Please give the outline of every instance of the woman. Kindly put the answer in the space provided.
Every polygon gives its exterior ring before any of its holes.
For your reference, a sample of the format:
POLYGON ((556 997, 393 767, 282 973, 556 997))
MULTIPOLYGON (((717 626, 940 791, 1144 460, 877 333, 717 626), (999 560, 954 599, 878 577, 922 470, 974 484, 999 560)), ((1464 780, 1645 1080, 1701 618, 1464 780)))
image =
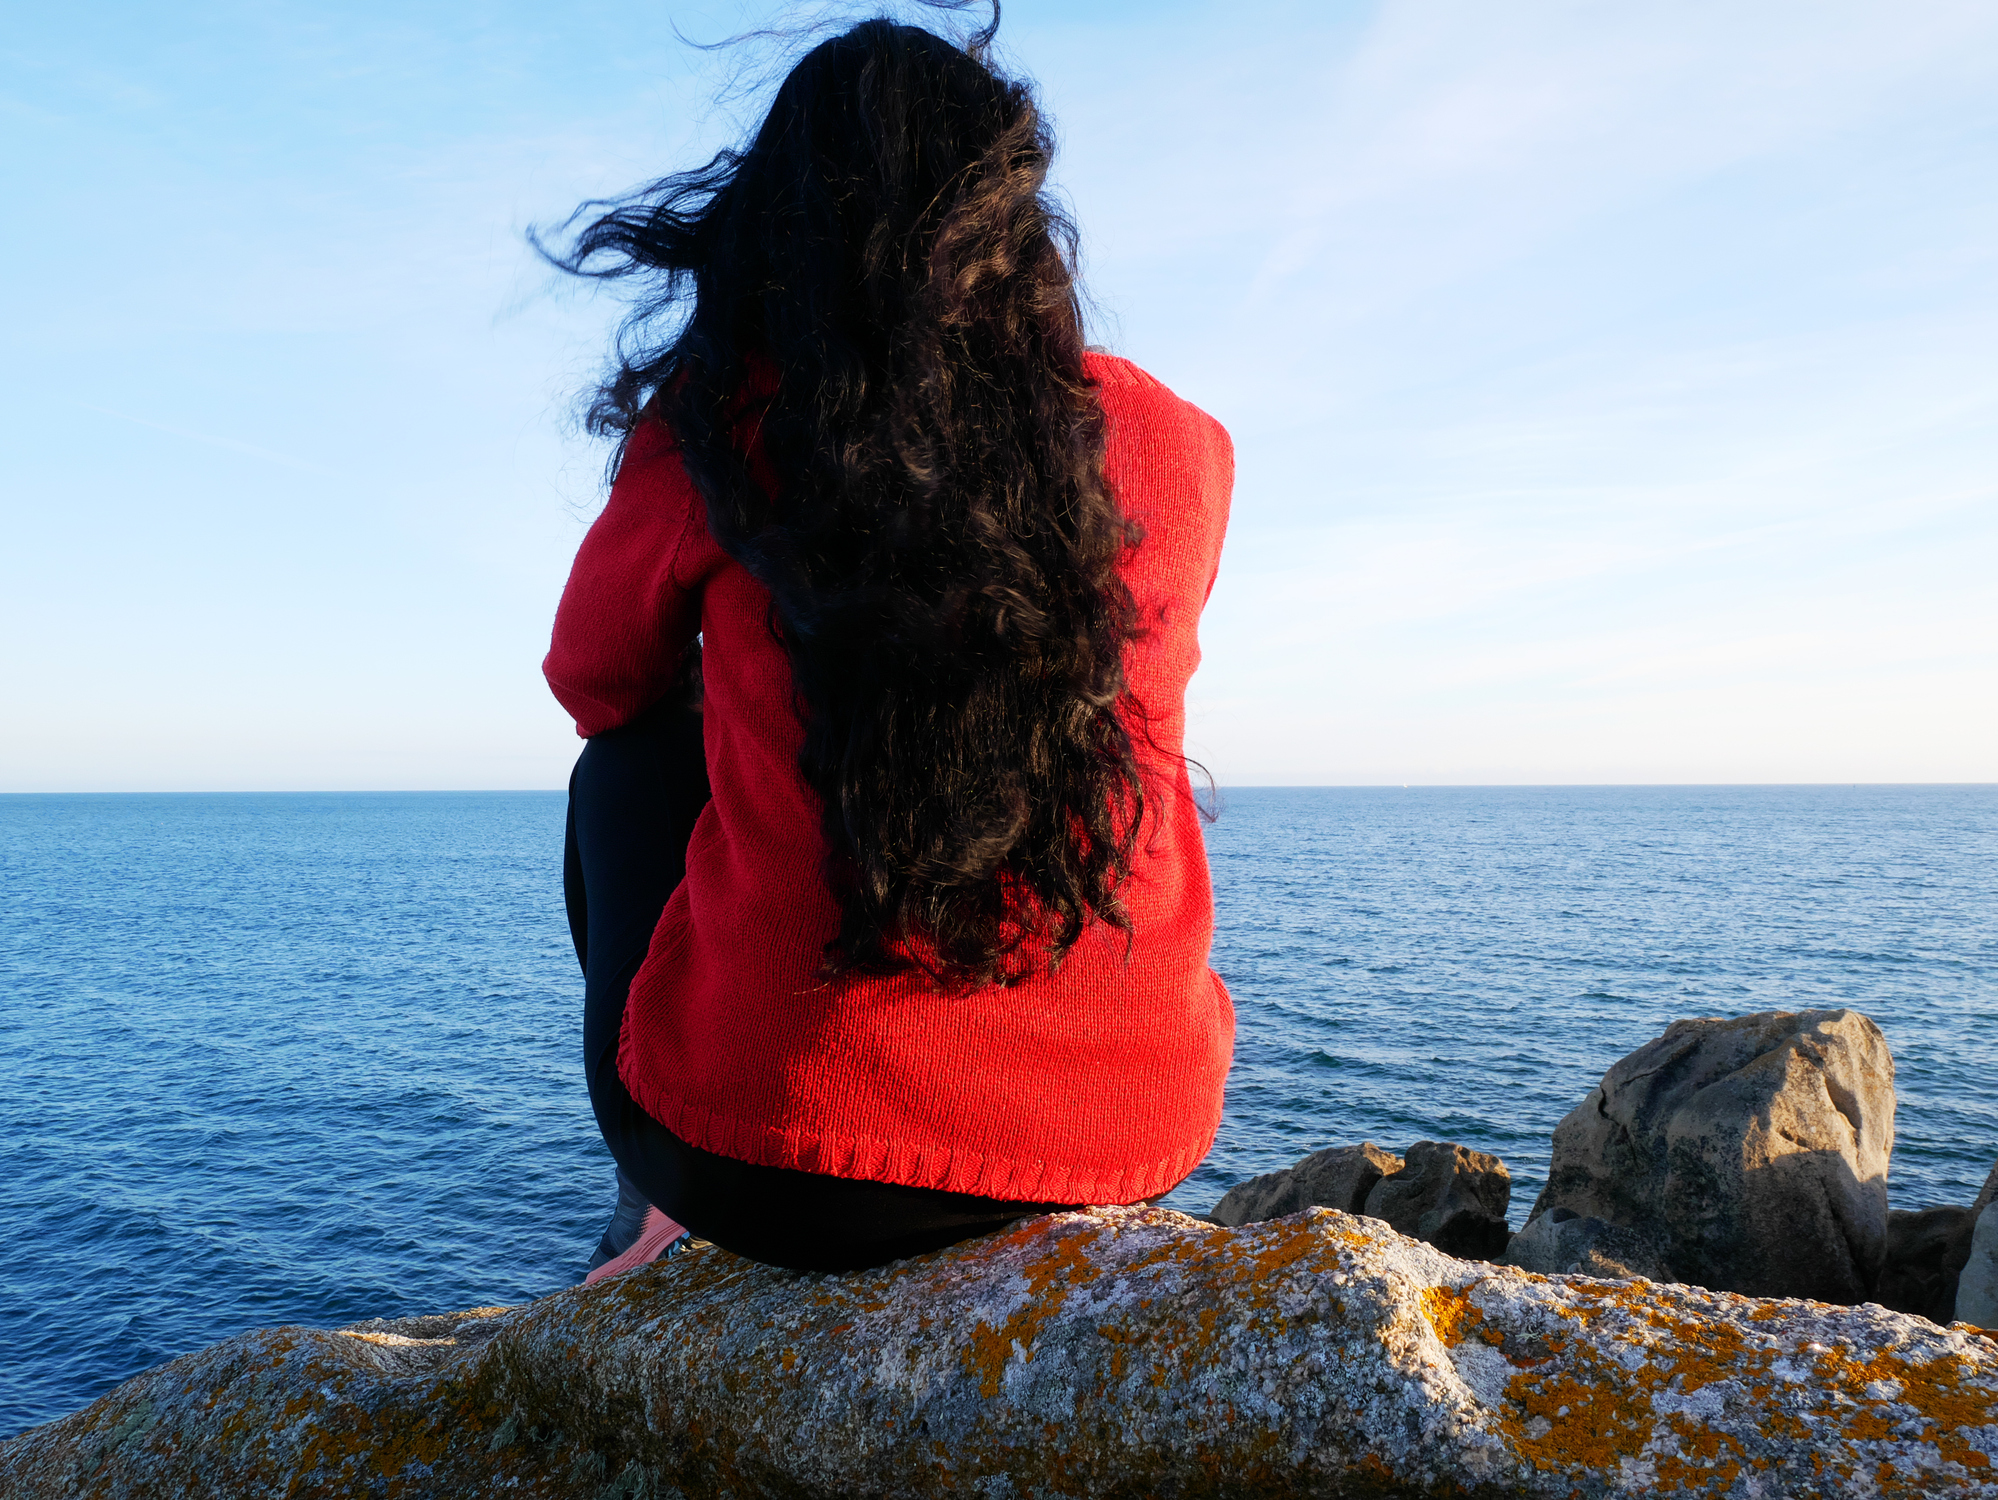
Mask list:
POLYGON ((1225 524, 1233 457, 1223 429, 1128 362, 1085 350, 1073 274, 1073 232, 1044 194, 1051 142, 1028 89, 988 66, 989 29, 967 48, 879 19, 818 46, 788 75, 752 144, 606 208, 554 261, 581 276, 648 278, 591 417, 622 440, 610 499, 581 546, 558 613, 545 675, 588 742, 572 781, 569 895, 586 981, 585 1048, 592 1103, 632 1206, 655 1206, 639 1259, 682 1226, 745 1256, 798 1269, 853 1269, 940 1247, 1053 1207, 1138 1201, 1169 1191, 1205 1156, 1217 1128, 1234 1027, 1228 995, 1207 966, 1213 910, 1199 822, 1182 755, 1183 697, 1225 524))

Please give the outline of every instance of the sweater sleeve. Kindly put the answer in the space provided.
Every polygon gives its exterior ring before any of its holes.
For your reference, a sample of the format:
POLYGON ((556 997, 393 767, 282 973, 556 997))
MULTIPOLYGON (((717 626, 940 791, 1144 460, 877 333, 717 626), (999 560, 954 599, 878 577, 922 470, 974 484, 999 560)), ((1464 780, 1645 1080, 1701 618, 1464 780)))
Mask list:
POLYGON ((682 654, 700 629, 700 593, 677 582, 674 564, 702 508, 672 436, 663 423, 646 422, 634 433, 604 510, 585 534, 561 598, 543 671, 552 691, 586 738, 626 724, 671 690, 682 654))

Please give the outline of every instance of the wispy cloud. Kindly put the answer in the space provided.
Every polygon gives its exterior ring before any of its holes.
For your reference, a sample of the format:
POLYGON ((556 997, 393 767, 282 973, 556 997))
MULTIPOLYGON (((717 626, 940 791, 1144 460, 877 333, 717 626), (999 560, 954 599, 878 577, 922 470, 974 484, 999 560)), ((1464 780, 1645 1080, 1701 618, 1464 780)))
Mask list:
POLYGON ((322 466, 306 462, 289 455, 231 438, 203 432, 89 403, 77 403, 80 409, 106 416, 137 426, 179 437, 220 449, 252 456, 300 472, 322 474, 329 472, 322 466))

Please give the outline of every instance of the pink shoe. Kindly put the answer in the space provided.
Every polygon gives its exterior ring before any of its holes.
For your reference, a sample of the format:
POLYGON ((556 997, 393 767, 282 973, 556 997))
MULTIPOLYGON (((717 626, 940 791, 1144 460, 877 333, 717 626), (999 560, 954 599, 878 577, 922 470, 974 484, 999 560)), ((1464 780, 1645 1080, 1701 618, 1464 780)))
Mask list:
POLYGON ((586 1285, 613 1278, 662 1256, 687 1232, 685 1228, 668 1217, 656 1207, 648 1206, 637 1238, 627 1250, 587 1273, 582 1283, 586 1285))

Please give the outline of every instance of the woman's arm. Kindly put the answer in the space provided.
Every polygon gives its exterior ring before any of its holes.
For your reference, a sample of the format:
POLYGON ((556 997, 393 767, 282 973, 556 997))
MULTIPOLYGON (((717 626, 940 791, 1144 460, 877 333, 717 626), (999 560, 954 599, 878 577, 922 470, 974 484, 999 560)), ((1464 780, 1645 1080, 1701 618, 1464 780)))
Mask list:
POLYGON ((551 646, 542 668, 553 693, 575 720, 579 734, 588 738, 628 723, 674 688, 685 651, 700 630, 700 594, 679 582, 674 567, 691 527, 704 525, 704 509, 666 424, 648 419, 633 434, 604 511, 591 526, 578 551, 556 615, 551 646))

